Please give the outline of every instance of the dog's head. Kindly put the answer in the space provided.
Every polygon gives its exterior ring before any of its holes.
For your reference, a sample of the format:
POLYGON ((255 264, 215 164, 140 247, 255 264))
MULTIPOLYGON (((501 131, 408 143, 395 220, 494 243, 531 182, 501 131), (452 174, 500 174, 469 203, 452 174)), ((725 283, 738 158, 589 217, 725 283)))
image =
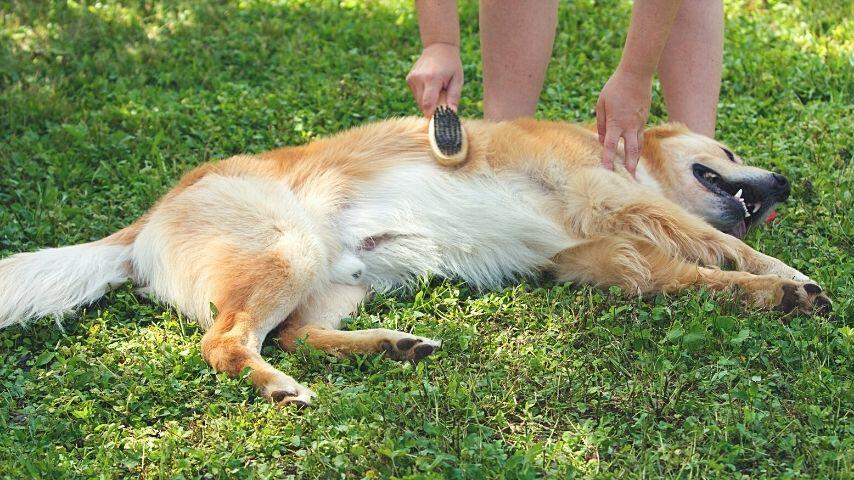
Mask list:
POLYGON ((745 165, 740 157, 728 147, 712 139, 692 132, 680 125, 666 125, 649 130, 645 135, 644 157, 649 174, 653 177, 665 196, 689 211, 701 217, 718 229, 742 239, 750 228, 762 222, 773 210, 775 204, 786 200, 790 193, 790 185, 785 176, 762 169, 745 165))

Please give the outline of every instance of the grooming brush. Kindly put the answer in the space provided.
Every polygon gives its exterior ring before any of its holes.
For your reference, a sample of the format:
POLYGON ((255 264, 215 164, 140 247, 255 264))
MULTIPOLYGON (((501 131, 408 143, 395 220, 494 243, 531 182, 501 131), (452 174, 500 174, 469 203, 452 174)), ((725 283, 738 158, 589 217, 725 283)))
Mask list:
POLYGON ((438 163, 447 167, 457 166, 466 159, 468 146, 465 132, 462 128, 460 120, 456 113, 447 105, 443 94, 440 98, 440 105, 435 111, 429 123, 428 134, 432 152, 438 163))

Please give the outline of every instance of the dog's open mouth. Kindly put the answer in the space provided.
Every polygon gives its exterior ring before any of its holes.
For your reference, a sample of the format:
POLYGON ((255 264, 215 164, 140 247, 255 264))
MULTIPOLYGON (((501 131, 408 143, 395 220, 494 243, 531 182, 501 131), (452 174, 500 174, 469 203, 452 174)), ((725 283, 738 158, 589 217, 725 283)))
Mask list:
POLYGON ((724 231, 739 238, 743 238, 748 230, 760 217, 759 213, 762 208, 762 195, 749 184, 740 182, 729 182, 716 172, 702 164, 693 164, 693 172, 698 181, 711 192, 719 196, 724 202, 731 215, 735 217, 735 221, 730 228, 724 231))

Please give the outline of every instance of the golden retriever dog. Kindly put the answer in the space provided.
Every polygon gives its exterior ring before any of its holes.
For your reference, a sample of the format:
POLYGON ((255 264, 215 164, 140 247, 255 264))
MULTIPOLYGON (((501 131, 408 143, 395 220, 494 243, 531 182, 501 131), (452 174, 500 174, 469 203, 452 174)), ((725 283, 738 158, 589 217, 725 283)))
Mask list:
POLYGON ((753 250, 739 239, 790 194, 790 185, 784 176, 746 165, 724 145, 674 124, 648 129, 635 181, 620 165, 615 172, 600 168, 602 150, 593 128, 529 119, 498 123, 470 120, 462 122, 470 145, 463 163, 449 168, 438 164, 429 146, 427 119, 401 118, 362 126, 306 145, 235 157, 195 168, 133 224, 97 242, 14 255, 0 262, 0 328, 40 317, 57 317, 96 300, 112 287, 130 281, 199 323, 205 331, 200 350, 212 368, 234 375, 249 367, 251 380, 262 395, 278 403, 308 404, 315 394, 259 356, 264 338, 278 327, 281 347, 292 351, 300 340, 335 355, 381 352, 396 360, 417 361, 437 350, 441 342, 387 329, 340 331, 340 320, 353 312, 372 290, 399 288, 424 275, 460 279, 478 288, 494 288, 526 276, 548 272, 558 280, 620 286, 629 293, 675 292, 698 285, 717 290, 737 287, 749 307, 786 311, 830 309, 830 301, 810 278, 776 259, 753 250), (717 267, 725 263, 735 267, 730 272, 717 267))

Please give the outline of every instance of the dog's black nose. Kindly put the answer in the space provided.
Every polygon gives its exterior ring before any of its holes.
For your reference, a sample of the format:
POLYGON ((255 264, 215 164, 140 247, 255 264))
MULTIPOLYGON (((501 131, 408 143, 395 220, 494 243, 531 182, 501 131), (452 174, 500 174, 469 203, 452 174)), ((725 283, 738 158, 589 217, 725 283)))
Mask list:
POLYGON ((774 180, 775 184, 773 191, 774 196, 776 200, 780 202, 785 201, 789 197, 791 189, 790 184, 787 178, 781 174, 773 173, 772 176, 774 180))
POLYGON ((789 183, 787 178, 781 174, 773 173, 772 175, 779 186, 788 188, 789 187, 789 183))

